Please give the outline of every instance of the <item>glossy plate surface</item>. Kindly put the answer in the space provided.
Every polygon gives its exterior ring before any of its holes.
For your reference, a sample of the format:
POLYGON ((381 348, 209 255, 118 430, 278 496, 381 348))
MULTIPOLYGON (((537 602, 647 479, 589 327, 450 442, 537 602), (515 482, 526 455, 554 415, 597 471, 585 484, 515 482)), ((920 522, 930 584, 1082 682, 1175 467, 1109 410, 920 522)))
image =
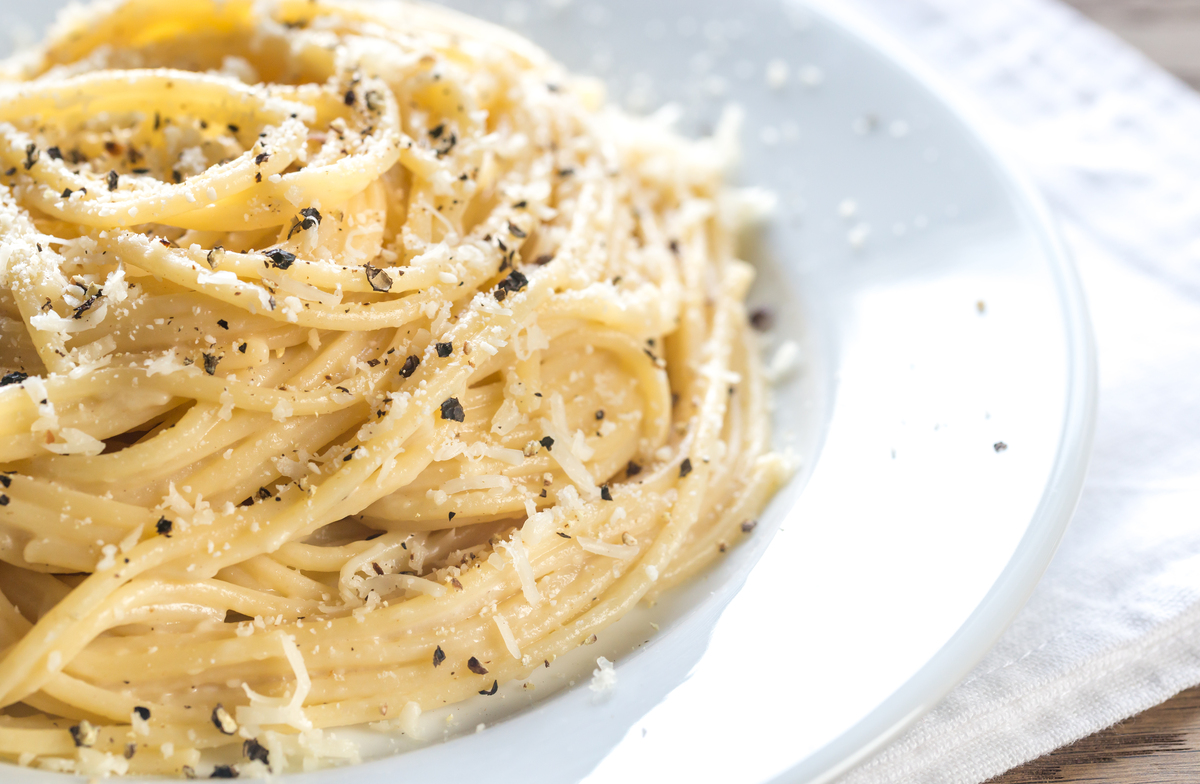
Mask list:
MULTIPOLYGON (((970 670, 1019 609, 1048 562, 1077 500, 1091 438, 1096 376, 1089 327, 1074 271, 1039 200, 1001 162, 933 81, 863 28, 809 7, 772 0, 646 0, 494 2, 458 0, 451 5, 525 32, 573 69, 605 78, 613 99, 641 112, 673 100, 684 108, 681 126, 690 133, 710 131, 723 105, 734 100, 745 110, 743 181, 778 193, 778 215, 752 252, 761 270, 753 301, 775 307, 778 318, 767 344, 798 343, 801 365, 778 384, 774 415, 779 447, 795 450, 805 461, 796 478, 772 503, 755 532, 704 578, 622 622, 598 641, 536 676, 534 692, 509 683, 495 698, 423 716, 427 745, 357 767, 296 776, 312 784, 432 779, 450 772, 485 772, 489 782, 827 780, 914 721, 970 670), (598 654, 617 659, 618 685, 602 699, 584 687, 598 654)), ((39 31, 56 6, 0 0, 0 21, 39 31)), ((61 781, 52 774, 4 769, 6 782, 61 781)), ((376 735, 375 754, 408 748, 406 741, 376 735)))

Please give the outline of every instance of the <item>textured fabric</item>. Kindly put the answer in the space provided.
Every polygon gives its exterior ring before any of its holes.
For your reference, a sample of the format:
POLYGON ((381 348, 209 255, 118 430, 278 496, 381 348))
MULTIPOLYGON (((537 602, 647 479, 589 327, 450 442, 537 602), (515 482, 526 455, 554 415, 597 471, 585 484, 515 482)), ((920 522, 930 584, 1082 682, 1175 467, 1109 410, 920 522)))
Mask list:
POLYGON ((979 782, 1163 701, 1200 680, 1200 390, 1200 143, 1200 97, 1135 51, 1065 6, 1045 0, 855 0, 858 10, 987 108, 995 127, 1059 213, 1085 285, 1099 349, 1100 407, 1094 452, 1079 510, 1049 570, 1015 623, 969 677, 897 741, 840 779, 846 784, 979 782))

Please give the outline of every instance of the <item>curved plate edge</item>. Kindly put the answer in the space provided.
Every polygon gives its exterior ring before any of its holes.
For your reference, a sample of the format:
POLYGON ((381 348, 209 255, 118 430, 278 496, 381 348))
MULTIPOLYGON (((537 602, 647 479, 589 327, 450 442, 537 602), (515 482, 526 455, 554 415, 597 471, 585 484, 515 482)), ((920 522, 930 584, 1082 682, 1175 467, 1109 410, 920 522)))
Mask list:
POLYGON ((990 159, 1021 209, 1027 211, 1050 260, 1062 311, 1070 364, 1067 369, 1064 422, 1055 459, 1040 500, 1011 559, 982 600, 958 630, 923 667, 865 718, 774 780, 825 784, 852 769, 891 742, 931 709, 975 667, 1024 606, 1051 561, 1079 502, 1090 456, 1096 420, 1098 375, 1095 341, 1080 277, 1052 212, 1032 181, 1012 163, 1002 144, 986 127, 984 110, 862 14, 830 0, 784 0, 805 6, 848 34, 863 40, 911 75, 980 140, 982 154, 990 159))

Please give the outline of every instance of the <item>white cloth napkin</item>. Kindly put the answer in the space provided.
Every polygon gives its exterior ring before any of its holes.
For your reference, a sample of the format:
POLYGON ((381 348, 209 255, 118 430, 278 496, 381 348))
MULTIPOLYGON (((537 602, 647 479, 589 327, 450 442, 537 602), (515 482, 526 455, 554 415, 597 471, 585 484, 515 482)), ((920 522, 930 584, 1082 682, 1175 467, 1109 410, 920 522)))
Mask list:
POLYGON ((1047 0, 854 0, 858 10, 986 107, 1018 163, 1025 166, 1059 214, 1085 286, 1099 348, 1100 404, 1094 452, 1080 506, 1056 557, 1025 609, 973 673, 907 733, 840 780, 846 784, 979 782, 1163 701, 1200 678, 1200 354, 1200 96, 1111 35, 1067 7, 1047 0))

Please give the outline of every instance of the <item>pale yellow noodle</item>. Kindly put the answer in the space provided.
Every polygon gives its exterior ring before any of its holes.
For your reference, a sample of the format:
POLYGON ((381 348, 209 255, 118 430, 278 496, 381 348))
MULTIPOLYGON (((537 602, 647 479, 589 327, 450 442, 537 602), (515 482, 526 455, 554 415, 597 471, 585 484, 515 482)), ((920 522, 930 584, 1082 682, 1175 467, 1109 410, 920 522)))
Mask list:
POLYGON ((322 729, 388 719, 494 692, 494 684, 527 677, 737 543, 789 469, 769 448, 766 394, 743 304, 753 271, 736 257, 722 176, 730 154, 722 140, 685 141, 662 124, 604 108, 595 84, 571 77, 523 38, 438 8, 289 0, 124 0, 72 12, 41 48, 0 65, 0 695, 0 758, 62 771, 210 775, 220 763, 245 776, 355 760, 355 750, 329 740, 322 729), (601 556, 594 541, 620 546, 601 556))

